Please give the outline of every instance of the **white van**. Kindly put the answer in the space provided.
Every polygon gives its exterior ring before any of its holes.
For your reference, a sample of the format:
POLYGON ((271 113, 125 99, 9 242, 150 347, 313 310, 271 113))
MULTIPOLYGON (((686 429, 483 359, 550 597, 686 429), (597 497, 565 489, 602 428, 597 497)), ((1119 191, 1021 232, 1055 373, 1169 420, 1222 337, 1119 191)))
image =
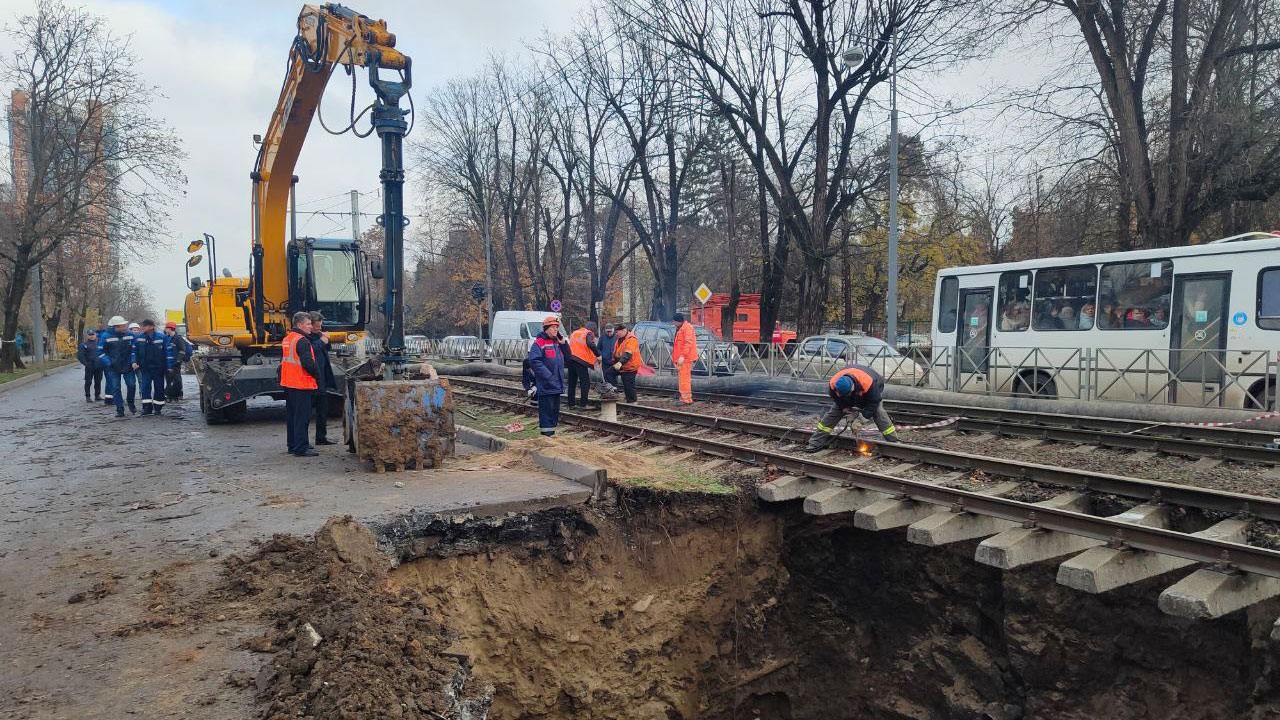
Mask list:
POLYGON ((561 318, 560 314, 547 311, 525 311, 503 310, 495 312, 490 339, 494 358, 500 360, 523 360, 533 340, 542 330, 542 322, 549 314, 561 318))

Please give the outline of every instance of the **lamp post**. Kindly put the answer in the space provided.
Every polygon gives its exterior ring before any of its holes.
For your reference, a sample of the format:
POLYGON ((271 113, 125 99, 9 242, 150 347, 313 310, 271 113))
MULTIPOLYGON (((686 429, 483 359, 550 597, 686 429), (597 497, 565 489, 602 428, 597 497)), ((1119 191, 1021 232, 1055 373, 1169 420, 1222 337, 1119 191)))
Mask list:
MULTIPOLYGON (((889 177, 889 205, 888 272, 888 283, 886 303, 886 340, 892 348, 897 346, 898 284, 898 258, 899 228, 898 205, 899 189, 898 132, 896 52, 896 28, 891 31, 889 42, 890 98, 889 177)), ((854 49, 845 52, 842 57, 844 68, 849 69, 861 62, 865 57, 861 50, 854 49)))

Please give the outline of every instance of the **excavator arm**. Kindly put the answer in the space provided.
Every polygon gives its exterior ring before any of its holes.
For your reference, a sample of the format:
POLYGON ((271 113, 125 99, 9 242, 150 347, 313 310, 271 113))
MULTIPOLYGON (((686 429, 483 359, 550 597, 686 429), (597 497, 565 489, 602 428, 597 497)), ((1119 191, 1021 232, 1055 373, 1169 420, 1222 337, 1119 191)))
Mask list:
POLYGON ((374 126, 378 128, 378 113, 388 105, 403 125, 403 114, 397 103, 411 83, 411 60, 395 48, 396 36, 388 31, 385 20, 373 20, 341 5, 328 3, 321 5, 305 5, 297 19, 298 31, 289 54, 287 71, 276 106, 261 142, 252 177, 251 214, 253 274, 249 282, 248 317, 254 344, 278 341, 289 327, 288 313, 301 307, 291 307, 287 229, 296 162, 334 67, 341 65, 353 73, 355 67, 366 67, 378 98, 374 108, 374 126), (378 75, 379 69, 399 71, 399 81, 383 81, 378 75))

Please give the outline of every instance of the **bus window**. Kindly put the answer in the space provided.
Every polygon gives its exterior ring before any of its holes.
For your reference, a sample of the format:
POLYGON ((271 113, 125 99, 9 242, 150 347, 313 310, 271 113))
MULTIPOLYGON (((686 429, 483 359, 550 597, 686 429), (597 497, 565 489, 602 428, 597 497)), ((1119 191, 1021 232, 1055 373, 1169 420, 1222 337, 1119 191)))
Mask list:
POLYGON ((1256 315, 1257 326, 1263 329, 1274 330, 1280 330, 1280 268, 1266 268, 1259 272, 1256 315))
POLYGON ((1028 271, 1012 271, 1001 274, 999 282, 998 310, 999 316, 998 330, 1004 332, 1024 331, 1029 327, 1031 310, 1032 272, 1028 271))
POLYGON ((958 300, 958 277, 944 277, 941 282, 938 301, 939 306, 938 321, 938 330, 943 333, 950 333, 955 332, 956 328, 958 300))
POLYGON ((1096 303, 1097 269, 1094 265, 1041 269, 1036 272, 1034 284, 1034 301, 1033 328, 1038 331, 1081 330, 1080 315, 1089 311, 1088 306, 1096 303))
POLYGON ((1173 263, 1167 260, 1158 260, 1104 265, 1101 270, 1100 293, 1100 304, 1096 313, 1098 328, 1106 330, 1131 329, 1163 329, 1168 326, 1173 272, 1173 263))

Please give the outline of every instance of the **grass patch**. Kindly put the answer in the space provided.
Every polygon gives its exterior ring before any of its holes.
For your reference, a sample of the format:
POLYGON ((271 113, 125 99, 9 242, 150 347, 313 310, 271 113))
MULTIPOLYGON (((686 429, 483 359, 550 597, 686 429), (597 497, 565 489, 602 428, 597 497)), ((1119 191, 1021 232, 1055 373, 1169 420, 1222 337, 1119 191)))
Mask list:
POLYGON ((645 487, 670 492, 721 495, 733 494, 735 490, 733 486, 726 484, 718 477, 683 468, 672 468, 664 473, 663 477, 649 478, 628 478, 619 480, 624 484, 635 487, 645 487))
POLYGON ((458 403, 456 407, 459 411, 454 421, 491 434, 504 439, 524 440, 538 436, 539 432, 536 418, 499 412, 485 406, 481 406, 471 403, 458 403), (511 434, 503 427, 513 422, 518 422, 524 424, 524 429, 511 434))
POLYGON ((25 368, 16 370, 12 372, 0 372, 0 384, 12 381, 22 377, 50 370, 67 365, 71 364, 71 360, 56 360, 37 365, 31 365, 25 368))

